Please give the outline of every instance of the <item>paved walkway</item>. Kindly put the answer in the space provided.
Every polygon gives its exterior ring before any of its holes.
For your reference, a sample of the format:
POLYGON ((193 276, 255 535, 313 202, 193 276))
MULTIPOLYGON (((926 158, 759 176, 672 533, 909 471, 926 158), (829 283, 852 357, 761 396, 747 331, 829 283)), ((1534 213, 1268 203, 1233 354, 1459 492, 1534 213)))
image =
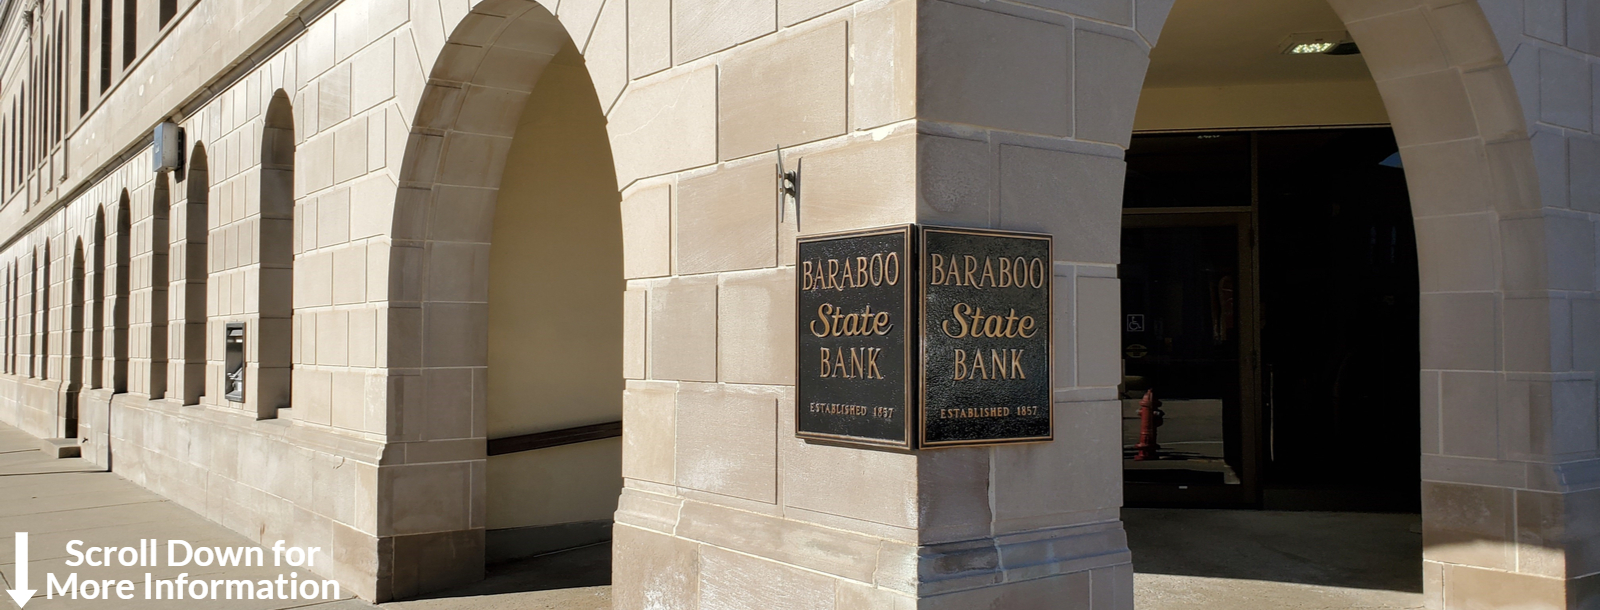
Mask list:
POLYGON ((1137 610, 1393 610, 1422 608, 1421 535, 1414 530, 1420 523, 1420 515, 1353 513, 1124 509, 1123 514, 1135 565, 1135 598, 1137 610))
MULTIPOLYGON (((1420 608, 1420 536, 1411 531, 1416 515, 1388 515, 1178 510, 1126 510, 1125 517, 1136 560, 1135 595, 1138 610, 1320 610, 1420 608)), ((65 542, 78 538, 94 546, 137 546, 139 538, 178 539, 205 546, 246 546, 249 540, 111 473, 98 471, 80 459, 51 459, 37 449, 39 441, 20 431, 0 424, 0 585, 9 590, 15 577, 13 532, 30 531, 30 585, 40 591, 27 606, 29 610, 174 608, 375 610, 379 607, 352 598, 330 601, 218 601, 203 605, 139 599, 122 601, 43 599, 45 574, 78 571, 81 577, 141 580, 147 571, 157 579, 172 579, 180 572, 229 579, 275 579, 282 568, 66 567, 65 542)), ((486 581, 421 599, 383 604, 383 610, 610 610, 609 546, 598 545, 492 568, 486 581)), ((16 609, 8 597, 0 595, 0 610, 16 609)))
MULTIPOLYGON (((66 542, 79 539, 91 546, 137 547, 141 538, 180 539, 195 545, 232 547, 252 545, 251 541, 116 475, 98 469, 78 458, 53 459, 38 450, 39 439, 0 423, 0 590, 10 590, 15 579, 15 531, 30 532, 29 586, 37 590, 27 610, 107 610, 173 608, 219 608, 249 610, 376 610, 380 608, 347 595, 332 601, 278 600, 179 602, 167 600, 78 600, 45 598, 45 575, 77 572, 81 578, 142 580, 147 571, 156 581, 175 578, 179 573, 221 579, 274 579, 290 569, 270 567, 204 568, 67 566, 66 542)), ((383 604, 385 610, 610 610, 609 548, 602 545, 496 567, 485 581, 430 598, 383 604)), ((7 595, 0 595, 0 610, 15 610, 16 606, 7 595)))
MULTIPOLYGON (((180 573, 234 579, 274 579, 287 570, 269 567, 212 568, 186 567, 68 567, 67 542, 77 539, 94 546, 137 547, 141 538, 182 539, 198 546, 247 546, 250 541, 114 474, 101 471, 79 458, 53 459, 37 450, 38 440, 12 427, 0 425, 0 580, 8 590, 15 581, 15 531, 29 532, 29 586, 37 591, 27 610, 84 609, 201 608, 209 605, 142 599, 142 593, 132 600, 45 599, 46 573, 61 575, 77 572, 81 578, 132 580, 141 583, 147 571, 156 580, 173 579, 180 573)), ((373 605, 347 599, 312 603, 303 600, 212 602, 206 604, 253 610, 312 608, 319 610, 373 609, 373 605)), ((17 608, 9 596, 0 595, 0 610, 17 608)))

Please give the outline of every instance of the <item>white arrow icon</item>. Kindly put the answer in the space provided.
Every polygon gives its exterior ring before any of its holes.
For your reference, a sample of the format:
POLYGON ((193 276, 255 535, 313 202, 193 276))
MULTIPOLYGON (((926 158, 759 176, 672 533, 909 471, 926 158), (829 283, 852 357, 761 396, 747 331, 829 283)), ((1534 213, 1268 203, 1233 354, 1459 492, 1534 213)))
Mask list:
POLYGON ((17 532, 15 539, 15 564, 16 588, 6 591, 20 608, 24 607, 36 591, 27 588, 28 576, 28 532, 17 532))

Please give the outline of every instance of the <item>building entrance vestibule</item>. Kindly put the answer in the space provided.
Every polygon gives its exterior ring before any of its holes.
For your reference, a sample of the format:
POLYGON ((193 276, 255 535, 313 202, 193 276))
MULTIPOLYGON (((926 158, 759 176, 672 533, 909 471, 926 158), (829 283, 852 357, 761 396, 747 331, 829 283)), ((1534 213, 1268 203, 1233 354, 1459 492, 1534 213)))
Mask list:
POLYGON ((1141 134, 1129 148, 1122 242, 1123 460, 1128 506, 1193 506, 1286 509, 1417 511, 1419 474, 1417 258, 1407 193, 1391 130, 1379 127, 1238 132, 1141 134), (1162 415, 1150 439, 1151 418, 1140 410, 1147 391, 1162 415))

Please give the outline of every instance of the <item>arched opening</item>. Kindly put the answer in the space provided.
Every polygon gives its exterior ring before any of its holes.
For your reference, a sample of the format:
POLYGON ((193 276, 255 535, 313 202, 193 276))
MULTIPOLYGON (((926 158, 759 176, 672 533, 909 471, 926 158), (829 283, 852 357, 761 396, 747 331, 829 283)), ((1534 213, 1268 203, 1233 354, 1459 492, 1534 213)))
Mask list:
POLYGON ((206 386, 206 349, 207 301, 209 272, 207 258, 209 211, 209 180, 208 157, 204 143, 195 142, 185 172, 185 201, 173 222, 182 229, 176 232, 180 242, 176 244, 177 252, 173 265, 177 272, 174 280, 176 293, 171 297, 182 325, 171 332, 173 349, 171 357, 182 363, 175 371, 176 381, 172 386, 181 390, 183 405, 199 405, 206 386))
POLYGON ((67 372, 65 393, 67 426, 63 436, 67 438, 78 438, 79 400, 83 386, 83 346, 86 338, 84 331, 86 297, 86 271, 84 246, 81 239, 76 242, 72 257, 70 293, 68 300, 70 306, 67 341, 67 372))
POLYGON ((12 316, 10 322, 11 348, 9 358, 10 370, 12 374, 21 374, 20 354, 22 345, 21 332, 21 306, 20 261, 12 263, 10 275, 12 288, 11 293, 11 304, 12 316))
POLYGON ((1278 591, 1273 582, 1295 583, 1301 600, 1355 597, 1410 603, 1421 593, 1421 536, 1409 530, 1419 521, 1417 259, 1408 195, 1397 143, 1376 84, 1344 23, 1325 0, 1284 0, 1213 3, 1178 0, 1152 50, 1127 154, 1120 265, 1122 315, 1124 515, 1142 600, 1194 585, 1193 576, 1238 579, 1236 590, 1213 593, 1223 600, 1278 591), (1222 551, 1232 559, 1205 569, 1195 557, 1222 551), (1159 400, 1160 420, 1152 424, 1145 396, 1159 400), (1246 509, 1240 512, 1193 511, 1189 508, 1246 509))
POLYGON ((39 306, 35 317, 36 329, 36 365, 37 377, 42 380, 50 379, 49 368, 51 321, 51 308, 50 291, 52 286, 51 267, 51 257, 49 241, 42 246, 42 255, 36 284, 38 293, 39 306))
POLYGON ((4 322, 5 328, 5 346, 4 363, 5 373, 17 375, 16 362, 16 320, 18 316, 17 281, 16 261, 6 266, 5 274, 6 288, 4 297, 5 301, 6 318, 4 322))
POLYGON ((116 230, 111 239, 114 255, 111 268, 106 271, 112 282, 114 294, 110 308, 111 376, 110 386, 114 393, 122 393, 127 391, 129 356, 131 261, 131 207, 128 194, 125 189, 119 196, 116 214, 116 230))
POLYGON ((30 255, 28 268, 29 272, 28 317, 25 325, 26 329, 26 349, 27 376, 31 378, 37 378, 39 373, 37 357, 38 351, 37 342, 38 338, 40 282, 40 259, 38 251, 34 250, 30 255))
POLYGON ((165 398, 168 378, 167 366, 169 354, 168 333, 168 314, 170 223, 171 200, 168 173, 163 172, 155 177, 151 203, 151 213, 147 228, 148 259, 144 264, 146 277, 140 278, 148 283, 148 294, 144 295, 147 320, 150 325, 146 359, 148 369, 145 373, 146 394, 152 399, 165 398))
MULTIPOLYGON (((452 573, 435 575, 439 584, 481 580, 485 561, 505 561, 608 539, 621 483, 622 323, 623 286, 619 197, 601 101, 580 50, 553 15, 536 4, 496 0, 472 8, 484 27, 462 25, 448 40, 420 101, 425 116, 410 135, 399 198, 427 201, 420 225, 396 222, 395 237, 421 245, 424 285, 391 284, 391 301, 420 301, 420 316, 393 309, 388 332, 421 337, 416 353, 391 352, 389 367, 418 367, 429 407, 426 419, 404 414, 398 435, 411 441, 487 441, 487 456, 469 470, 444 459, 407 465, 414 472, 434 472, 488 501, 476 505, 427 502, 398 487, 382 501, 435 507, 435 517, 462 524, 463 531, 417 536, 416 553, 425 547, 456 557, 452 573)), ((603 582, 609 578, 607 545, 591 545, 584 548, 585 580, 603 582)), ((429 584, 395 581, 394 597, 406 597, 429 584)), ((391 265, 404 263, 417 249, 395 247, 391 265)))
POLYGON ((105 279, 108 271, 105 265, 106 231, 104 208, 96 205, 92 236, 93 242, 91 267, 93 271, 90 286, 90 301, 88 338, 89 344, 89 369, 88 384, 91 389, 98 389, 105 386, 104 374, 105 330, 107 323, 105 316, 105 279))
POLYGON ((1374 80, 1340 19, 1324 0, 1237 2, 1222 8, 1178 1, 1151 56, 1127 157, 1122 249, 1125 476, 1130 504, 1178 503, 1279 508, 1417 509, 1417 363, 1417 273, 1411 214, 1399 152, 1374 80), (1167 433, 1162 449, 1139 451, 1138 401, 1147 390, 1163 401, 1167 433), (1358 453, 1339 449, 1358 438, 1373 447, 1358 453))
MULTIPOLYGON (((293 111, 288 95, 280 89, 273 96, 266 111, 261 144, 260 190, 260 213, 258 218, 246 220, 259 248, 259 260, 255 261, 258 300, 257 311, 246 311, 247 304, 234 304, 233 311, 255 320, 253 325, 247 321, 243 397, 247 409, 253 407, 258 418, 266 419, 278 417, 278 410, 291 407, 293 389, 292 370, 294 287, 294 256, 292 240, 281 237, 293 235, 295 139, 293 111)), ((238 370, 228 370, 224 386, 237 383, 238 370)), ((228 368, 224 353, 220 355, 219 368, 228 368)), ((230 389, 224 396, 237 395, 230 389)), ((249 262, 241 261, 241 266, 250 266, 249 262)))
POLYGON ((506 170, 494 203, 490 244, 434 247, 463 249, 462 256, 487 254, 487 435, 491 449, 487 464, 487 538, 489 563, 606 541, 621 486, 621 438, 615 437, 560 445, 516 447, 513 439, 621 424, 623 391, 622 354, 623 281, 620 203, 602 111, 591 78, 576 47, 568 41, 544 69, 523 108, 506 156, 506 170))
MULTIPOLYGON (((1142 595, 1155 598, 1195 584, 1188 576, 1233 578, 1227 587, 1199 588, 1212 601, 1277 595, 1273 582, 1300 585, 1297 604, 1441 604, 1449 573, 1518 569, 1461 550, 1480 544, 1506 544, 1493 531, 1516 527, 1513 513, 1492 500, 1512 492, 1461 470, 1459 456, 1478 460, 1475 469, 1507 458, 1508 430, 1540 426, 1495 410, 1495 379, 1510 365, 1495 348, 1508 338, 1498 305, 1501 243, 1496 210, 1539 206, 1518 178, 1533 172, 1509 71, 1477 3, 1396 2, 1379 5, 1338 0, 1213 3, 1178 0, 1167 17, 1139 30, 1154 45, 1127 155, 1121 256, 1124 468, 1128 506, 1228 506, 1265 512, 1124 511, 1142 595), (1166 403, 1153 439, 1139 405, 1146 389, 1166 403), (1229 563, 1196 561, 1198 555, 1231 557, 1229 563)), ((1454 603, 1470 603, 1479 593, 1463 591, 1454 603)))

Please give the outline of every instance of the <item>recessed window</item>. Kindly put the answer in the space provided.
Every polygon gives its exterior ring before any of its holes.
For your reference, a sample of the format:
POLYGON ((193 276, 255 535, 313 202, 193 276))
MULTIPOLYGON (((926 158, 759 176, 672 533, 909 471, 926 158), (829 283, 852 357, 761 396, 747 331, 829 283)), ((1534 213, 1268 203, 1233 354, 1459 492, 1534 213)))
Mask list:
POLYGON ((130 66, 137 54, 137 0, 124 0, 123 23, 123 68, 130 66))
POLYGON ((245 355, 245 344, 246 336, 244 323, 228 323, 225 328, 225 351, 224 374, 223 382, 226 401, 244 403, 246 366, 245 355))

